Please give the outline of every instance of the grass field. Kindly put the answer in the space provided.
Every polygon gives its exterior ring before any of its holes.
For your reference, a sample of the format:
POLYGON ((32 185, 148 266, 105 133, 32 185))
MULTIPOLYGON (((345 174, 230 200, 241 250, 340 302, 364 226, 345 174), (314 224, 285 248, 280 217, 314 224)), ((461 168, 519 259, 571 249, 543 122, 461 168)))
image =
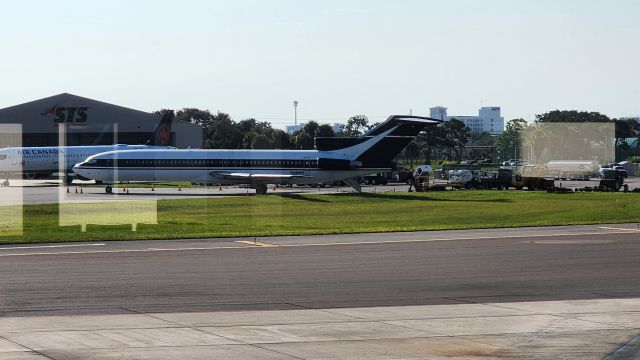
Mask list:
MULTIPOLYGON (((132 222, 146 211, 141 207, 129 207, 120 203, 72 205, 70 209, 56 204, 24 206, 23 235, 14 235, 7 231, 1 232, 0 243, 64 241, 185 238, 347 233, 532 226, 632 222, 640 222, 640 193, 595 193, 549 194, 542 192, 510 191, 459 191, 457 192, 309 195, 296 195, 276 194, 232 198, 172 200, 160 200, 157 204, 157 224, 139 224, 136 231, 131 231, 131 225, 88 225, 85 232, 80 231, 80 225, 60 226, 59 214, 64 214, 65 224, 87 221, 79 218, 88 214, 95 217, 98 212, 119 218, 115 223, 132 222)), ((12 208, 4 208, 3 212, 11 212, 12 208)), ((150 205, 155 211, 155 202, 150 205)))

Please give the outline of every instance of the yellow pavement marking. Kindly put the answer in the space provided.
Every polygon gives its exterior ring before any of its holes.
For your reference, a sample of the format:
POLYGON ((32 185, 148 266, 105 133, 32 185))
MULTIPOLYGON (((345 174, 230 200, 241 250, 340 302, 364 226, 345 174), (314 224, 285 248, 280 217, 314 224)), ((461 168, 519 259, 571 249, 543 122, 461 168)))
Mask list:
POLYGON ((238 241, 233 241, 236 243, 260 247, 275 247, 280 245, 264 242, 259 241, 253 240, 255 241, 245 240, 242 240, 238 241))

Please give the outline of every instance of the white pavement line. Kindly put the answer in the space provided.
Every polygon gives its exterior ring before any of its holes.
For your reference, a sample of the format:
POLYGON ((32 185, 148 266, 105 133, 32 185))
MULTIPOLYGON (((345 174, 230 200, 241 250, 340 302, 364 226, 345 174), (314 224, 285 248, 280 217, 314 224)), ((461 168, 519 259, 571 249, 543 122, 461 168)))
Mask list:
POLYGON ((292 244, 273 244, 279 247, 293 247, 316 246, 352 245, 358 245, 400 243, 415 243, 426 242, 445 241, 468 240, 489 240, 512 239, 526 238, 547 237, 581 236, 598 235, 608 235, 613 233, 609 231, 607 232, 577 233, 536 234, 530 235, 515 235, 467 237, 444 238, 426 239, 404 239, 392 240, 370 241, 339 242, 327 243, 292 244))
POLYGON ((0 247, 0 251, 3 250, 8 250, 29 249, 52 248, 58 248, 79 247, 102 246, 103 246, 107 245, 104 243, 95 243, 91 244, 73 244, 51 245, 42 245, 24 246, 2 247, 0 247))
POLYGON ((267 243, 270 245, 255 246, 253 241, 244 242, 238 241, 233 241, 236 243, 241 243, 248 246, 193 247, 177 248, 157 248, 135 249, 106 250, 84 251, 37 252, 29 253, 22 253, 0 254, 0 257, 19 256, 63 255, 91 254, 112 253, 138 253, 149 252, 172 251, 197 251, 233 249, 262 248, 260 247, 306 247, 329 246, 371 245, 377 244, 414 243, 445 241, 468 240, 493 240, 544 237, 588 236, 591 235, 606 235, 618 232, 606 232, 578 233, 566 233, 548 234, 526 235, 493 236, 471 237, 446 238, 426 239, 406 239, 392 240, 370 241, 336 242, 300 244, 287 244, 267 243))
POLYGON ((599 227, 597 228, 603 229, 621 231, 625 231, 640 232, 640 228, 627 228, 609 227, 599 227))
POLYGON ((258 247, 270 247, 279 246, 279 245, 266 242, 259 241, 253 240, 255 241, 245 240, 241 240, 239 241, 233 241, 236 243, 253 246, 258 247))
POLYGON ((555 244, 559 245, 564 244, 603 244, 612 243, 616 241, 614 240, 535 240, 533 241, 523 241, 523 243, 546 244, 555 244))
POLYGON ((55 255, 65 255, 88 254, 118 253, 130 253, 176 251, 208 250, 231 249, 242 249, 248 247, 230 246, 222 246, 220 247, 203 247, 181 248, 158 248, 136 249, 105 250, 87 251, 72 251, 50 252, 17 253, 5 254, 0 254, 0 257, 21 256, 55 255))

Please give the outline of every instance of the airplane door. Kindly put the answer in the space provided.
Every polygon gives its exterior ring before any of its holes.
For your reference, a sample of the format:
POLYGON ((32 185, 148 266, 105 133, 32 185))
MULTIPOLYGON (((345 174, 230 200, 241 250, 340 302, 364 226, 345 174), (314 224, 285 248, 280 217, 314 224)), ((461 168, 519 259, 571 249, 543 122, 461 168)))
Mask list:
POLYGON ((22 165, 22 154, 18 151, 17 150, 15 156, 10 156, 10 163, 13 167, 14 166, 22 165))
POLYGON ((24 162, 23 155, 18 151, 16 151, 14 155, 10 155, 10 160, 9 171, 13 171, 22 172, 25 163, 24 162))

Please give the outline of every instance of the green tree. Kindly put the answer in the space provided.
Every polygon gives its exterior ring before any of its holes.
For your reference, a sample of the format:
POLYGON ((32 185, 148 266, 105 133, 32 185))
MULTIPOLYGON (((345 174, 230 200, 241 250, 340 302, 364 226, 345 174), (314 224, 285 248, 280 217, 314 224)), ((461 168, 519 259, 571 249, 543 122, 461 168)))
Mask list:
POLYGON ((323 124, 318 127, 318 131, 317 132, 316 137, 333 137, 336 135, 335 134, 331 126, 327 124, 323 124))
POLYGON ((511 120, 506 125, 505 130, 497 139, 495 144, 496 156, 498 161, 505 161, 510 159, 514 159, 519 155, 519 150, 516 150, 522 143, 520 139, 521 134, 527 126, 526 120, 520 118, 511 120))
POLYGON ((293 145, 295 149, 302 149, 309 150, 314 148, 314 140, 318 135, 320 126, 317 122, 313 121, 309 121, 299 130, 293 133, 291 137, 293 145))
POLYGON ((209 124, 205 124, 204 129, 204 148, 221 149, 237 149, 242 147, 242 143, 243 135, 229 115, 225 113, 218 112, 218 113, 214 115, 209 124))
POLYGON ((536 115, 536 122, 561 122, 565 123, 576 122, 608 122, 612 120, 607 116, 598 112, 591 112, 571 110, 554 110, 549 112, 538 115, 536 115))
POLYGON ((365 133, 370 128, 368 122, 368 118, 364 115, 357 115, 350 117, 346 124, 342 125, 340 131, 339 136, 359 136, 365 133))
POLYGON ((453 118, 441 124, 445 135, 443 144, 448 150, 449 160, 453 160, 452 153, 454 150, 456 153, 456 159, 460 162, 462 151, 469 140, 470 130, 462 121, 453 118))
POLYGON ((273 149, 293 149, 293 145, 289 136, 284 130, 278 129, 271 129, 270 136, 273 149))
POLYGON ((211 125, 211 123, 214 119, 214 115, 208 110, 203 110, 195 108, 184 108, 177 111, 175 119, 179 121, 183 121, 199 125, 205 128, 211 125))

